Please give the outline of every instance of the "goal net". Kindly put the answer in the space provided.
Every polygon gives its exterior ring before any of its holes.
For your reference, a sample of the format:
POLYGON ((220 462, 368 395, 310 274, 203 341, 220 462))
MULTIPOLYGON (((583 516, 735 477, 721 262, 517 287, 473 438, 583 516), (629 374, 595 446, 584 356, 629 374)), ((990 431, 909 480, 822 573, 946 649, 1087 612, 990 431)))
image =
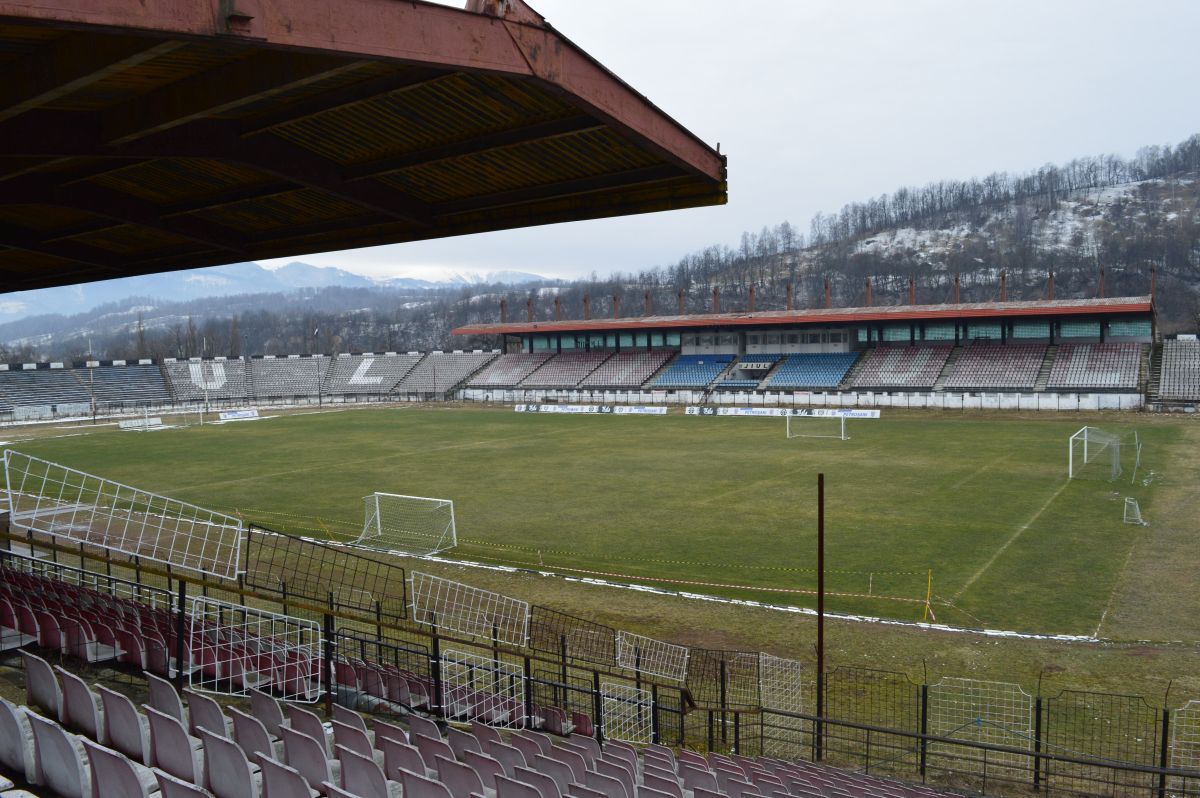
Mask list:
POLYGON ((362 532, 356 543, 368 547, 417 555, 430 555, 453 548, 457 543, 453 500, 411 496, 376 492, 364 498, 365 512, 362 532))
POLYGON ((1072 435, 1069 442, 1068 470, 1070 479, 1082 478, 1114 481, 1124 477, 1135 483, 1141 465, 1142 443, 1136 431, 1122 435, 1096 427, 1085 426, 1072 435))
POLYGON ((846 421, 847 417, 843 415, 811 415, 802 411, 796 411, 796 413, 785 415, 787 439, 800 438, 829 438, 843 440, 848 440, 846 421))

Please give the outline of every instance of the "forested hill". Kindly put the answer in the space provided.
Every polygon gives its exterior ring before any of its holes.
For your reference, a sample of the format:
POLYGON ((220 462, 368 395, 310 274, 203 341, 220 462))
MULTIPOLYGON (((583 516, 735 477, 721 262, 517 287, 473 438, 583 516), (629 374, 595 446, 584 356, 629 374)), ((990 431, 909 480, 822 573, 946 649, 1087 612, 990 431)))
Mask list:
POLYGON ((713 245, 684 256, 671 265, 621 270, 604 279, 418 287, 327 286, 292 292, 173 302, 162 298, 132 297, 77 316, 49 316, 0 325, 0 360, 79 359, 86 353, 110 358, 291 353, 299 351, 375 351, 492 346, 495 341, 454 338, 449 331, 464 324, 499 320, 500 301, 507 298, 510 319, 524 318, 527 299, 534 299, 536 319, 552 319, 557 295, 564 318, 581 317, 584 295, 591 297, 592 316, 611 316, 616 295, 621 316, 641 316, 648 293, 655 313, 675 313, 679 289, 684 290, 687 313, 711 311, 713 288, 720 288, 723 311, 746 310, 751 286, 755 286, 757 310, 784 308, 788 284, 794 286, 796 307, 820 307, 826 279, 830 280, 834 305, 855 307, 865 302, 865 279, 872 278, 874 304, 907 303, 909 278, 915 280, 918 303, 949 302, 956 273, 960 276, 962 302, 999 299, 999 273, 1006 272, 1009 299, 1044 298, 1048 272, 1054 272, 1057 298, 1097 297, 1099 269, 1105 269, 1107 296, 1148 294, 1151 269, 1156 270, 1159 320, 1164 332, 1194 331, 1200 318, 1200 134, 1176 146, 1146 147, 1134 157, 1094 156, 1022 174, 1004 174, 904 188, 815 217, 806 231, 786 222, 743 234, 737 245, 713 245))

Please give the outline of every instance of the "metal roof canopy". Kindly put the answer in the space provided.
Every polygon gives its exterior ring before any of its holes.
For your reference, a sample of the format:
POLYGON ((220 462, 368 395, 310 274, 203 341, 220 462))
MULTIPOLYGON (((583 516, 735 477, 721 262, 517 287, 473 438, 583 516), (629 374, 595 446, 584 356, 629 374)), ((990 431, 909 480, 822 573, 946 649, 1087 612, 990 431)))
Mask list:
POLYGON ((727 201, 725 159, 570 42, 519 0, 473 0, 481 13, 408 0, 65 0, 0 0, 0 292, 226 263, 584 219, 719 204, 727 201))
POLYGON ((614 330, 689 329, 818 325, 851 323, 967 319, 1153 313, 1152 297, 1141 297, 1065 300, 1022 301, 925 305, 910 305, 812 309, 787 311, 769 311, 659 316, 468 325, 451 331, 456 335, 559 333, 614 330))

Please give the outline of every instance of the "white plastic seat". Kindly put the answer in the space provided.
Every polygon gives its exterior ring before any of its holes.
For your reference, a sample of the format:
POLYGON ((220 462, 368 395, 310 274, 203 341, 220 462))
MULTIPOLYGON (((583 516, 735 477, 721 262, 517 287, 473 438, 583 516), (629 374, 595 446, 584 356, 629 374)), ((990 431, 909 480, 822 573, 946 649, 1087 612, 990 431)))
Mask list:
POLYGON ((449 744, 440 739, 436 740, 419 733, 415 733, 409 740, 417 747, 427 765, 435 766, 435 760, 438 755, 454 760, 455 756, 449 744))
POLYGON ((684 798, 682 790, 676 778, 669 778, 648 772, 644 772, 642 778, 642 784, 637 788, 640 790, 644 788, 669 795, 672 798, 684 798))
POLYGON ((586 786, 601 793, 608 798, 634 798, 620 780, 612 776, 594 771, 587 771, 582 783, 586 786))
POLYGON ((410 731, 410 741, 413 734, 419 734, 435 740, 442 740, 443 736, 440 728, 436 722, 418 715, 409 715, 408 720, 410 731))
POLYGON ((48 712, 53 717, 59 717, 61 712, 61 688, 52 668, 47 661, 26 651, 20 651, 26 674, 26 702, 29 706, 38 707, 48 712))
POLYGON ((100 698, 88 687, 86 682, 78 676, 58 666, 55 666, 62 688, 61 708, 58 719, 68 729, 86 736, 101 743, 105 743, 102 706, 100 698))
POLYGON ((636 791, 637 793, 637 798, 682 798, 682 793, 669 792, 656 789, 645 784, 637 785, 636 791))
POLYGON ((519 749, 505 743, 492 741, 486 745, 487 753, 499 762, 504 769, 507 776, 513 779, 516 767, 527 767, 528 763, 525 755, 519 749))
POLYGON ((482 747, 479 741, 473 734, 451 727, 447 729, 446 740, 451 747, 456 757, 461 760, 464 752, 469 750, 478 753, 482 753, 482 747))
POLYGON ((444 784, 454 798, 471 798, 472 794, 485 796, 485 798, 495 798, 495 790, 485 787, 479 774, 468 764, 450 759, 443 756, 438 756, 435 761, 440 781, 444 784))
POLYGON ((575 782, 585 784, 584 775, 589 769, 588 763, 585 757, 576 750, 572 750, 567 745, 558 745, 548 756, 568 765, 571 769, 575 782))
POLYGON ((37 768, 36 751, 34 736, 25 710, 0 697, 0 766, 9 772, 17 774, 30 783, 35 781, 37 768))
POLYGON ((204 748, 204 764, 206 785, 216 798, 259 798, 261 789, 261 774, 255 772, 245 754, 233 741, 200 728, 198 729, 204 748))
POLYGON ((182 694, 188 698, 188 729, 190 734, 199 738, 198 729, 202 727, 211 732, 222 736, 229 737, 232 731, 232 721, 227 717, 219 704, 210 697, 185 689, 182 694))
POLYGON ((137 765, 122 754, 84 739, 82 742, 87 753, 93 786, 92 798, 147 798, 159 792, 159 787, 153 771, 149 768, 137 765))
POLYGON ((543 798, 560 798, 564 793, 554 778, 532 768, 522 767, 516 769, 515 779, 536 788, 543 798))
POLYGON ((150 754, 147 764, 185 781, 195 784, 204 784, 203 755, 201 740, 188 734, 182 723, 177 719, 152 707, 143 705, 150 731, 150 754))
POLYGON ((233 725, 233 740, 243 751, 249 760, 255 761, 256 755, 260 754, 276 760, 282 756, 282 743, 271 737, 263 723, 257 718, 230 706, 229 711, 233 725))
POLYGON ((298 771, 306 778, 310 785, 327 782, 340 785, 340 763, 327 759, 323 746, 317 741, 305 734, 293 730, 287 727, 281 727, 280 732, 284 745, 284 762, 298 771))
POLYGON ((317 798, 319 791, 313 788, 299 771, 269 757, 259 755, 256 760, 261 768, 263 798, 317 798))
POLYGON ((574 773, 569 765, 559 760, 540 754, 535 756, 532 764, 534 769, 552 778, 558 786, 560 793, 564 795, 568 792, 568 785, 576 780, 574 773))
POLYGON ((32 712, 26 712, 33 732, 36 750, 37 768, 33 781, 48 788, 62 798, 92 798, 92 786, 90 772, 86 764, 86 756, 80 739, 67 732, 59 725, 32 712))
POLYGON ((333 729, 335 749, 338 745, 353 752, 371 759, 379 766, 383 768, 385 760, 383 751, 375 749, 367 735, 362 729, 341 722, 335 719, 331 724, 333 729))
POLYGON ((374 718, 372 723, 376 744, 385 738, 405 743, 409 743, 409 737, 407 732, 400 726, 374 718))
POLYGON ((496 729, 474 720, 470 722, 471 732, 481 744, 481 752, 488 742, 503 742, 502 737, 496 729))
POLYGON ((323 744, 327 757, 332 756, 332 730, 327 728, 319 716, 306 709, 292 705, 288 710, 290 728, 307 735, 323 744))
POLYGON ((628 768, 625 763, 608 760, 602 758, 595 761, 592 769, 601 774, 617 779, 623 785, 628 798, 635 798, 634 791, 636 780, 635 773, 628 768))
POLYGON ((340 745, 335 748, 341 767, 341 783, 343 788, 349 792, 362 798, 402 798, 403 790, 402 783, 386 779, 383 770, 372 758, 360 755, 340 745))
POLYGON ((256 689, 249 689, 251 704, 251 713, 261 721, 271 735, 277 737, 279 736, 278 727, 289 725, 278 702, 273 696, 256 689))
POLYGON ((129 698, 101 685, 95 685, 103 705, 104 739, 108 746, 133 759, 140 764, 146 764, 149 760, 149 730, 148 721, 136 708, 129 698))
POLYGON ((359 713, 335 703, 333 706, 333 715, 332 720, 336 721, 360 730, 367 735, 368 739, 374 744, 374 734, 367 726, 363 717, 359 713))
POLYGON ((161 798, 213 798, 211 793, 202 788, 159 771, 155 771, 155 774, 159 784, 161 798))
POLYGON ((187 721, 187 716, 180 696, 173 684, 167 680, 147 672, 143 674, 147 680, 149 692, 149 706, 163 713, 171 716, 186 725, 187 721))
POLYGON ((496 777, 505 775, 505 770, 499 761, 492 757, 469 749, 461 756, 461 761, 473 768, 479 776, 485 787, 494 790, 496 777))
POLYGON ((403 771, 402 776, 402 782, 404 798, 452 798, 449 791, 444 784, 434 780, 426 778, 414 773, 403 771))
POLYGON ((572 783, 569 787, 567 798, 606 798, 606 793, 578 783, 572 783))
POLYGON ((428 768, 419 751, 415 746, 388 738, 377 738, 384 755, 384 766, 385 774, 388 778, 397 779, 399 770, 407 770, 428 777, 436 777, 436 770, 428 768))
POLYGON ((546 798, 534 786, 506 777, 499 777, 497 780, 497 798, 546 798))

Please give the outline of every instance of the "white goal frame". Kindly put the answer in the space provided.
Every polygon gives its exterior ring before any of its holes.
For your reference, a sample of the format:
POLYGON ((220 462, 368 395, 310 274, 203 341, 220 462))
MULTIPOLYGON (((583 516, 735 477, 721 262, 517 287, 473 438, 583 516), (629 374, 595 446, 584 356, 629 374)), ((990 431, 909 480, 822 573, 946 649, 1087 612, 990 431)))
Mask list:
POLYGON ((1068 479, 1080 478, 1088 465, 1104 460, 1102 467, 1108 467, 1108 481, 1115 481, 1123 476, 1128 457, 1125 451, 1132 450, 1132 471, 1130 477, 1131 484, 1136 481, 1138 471, 1141 466, 1142 443, 1136 431, 1123 436, 1097 427, 1084 426, 1070 436, 1068 443, 1068 479))
POLYGON ((454 548, 457 544, 454 504, 452 500, 378 492, 364 497, 364 520, 362 532, 354 543, 366 547, 421 556, 429 556, 454 548))
POLYGON ((785 418, 786 424, 786 439, 803 438, 817 438, 845 440, 850 440, 847 431, 847 417, 843 416, 796 414, 787 414, 785 418), (838 433, 822 434, 807 431, 801 431, 813 421, 836 422, 838 433), (798 422, 794 430, 793 426, 793 419, 798 422))

